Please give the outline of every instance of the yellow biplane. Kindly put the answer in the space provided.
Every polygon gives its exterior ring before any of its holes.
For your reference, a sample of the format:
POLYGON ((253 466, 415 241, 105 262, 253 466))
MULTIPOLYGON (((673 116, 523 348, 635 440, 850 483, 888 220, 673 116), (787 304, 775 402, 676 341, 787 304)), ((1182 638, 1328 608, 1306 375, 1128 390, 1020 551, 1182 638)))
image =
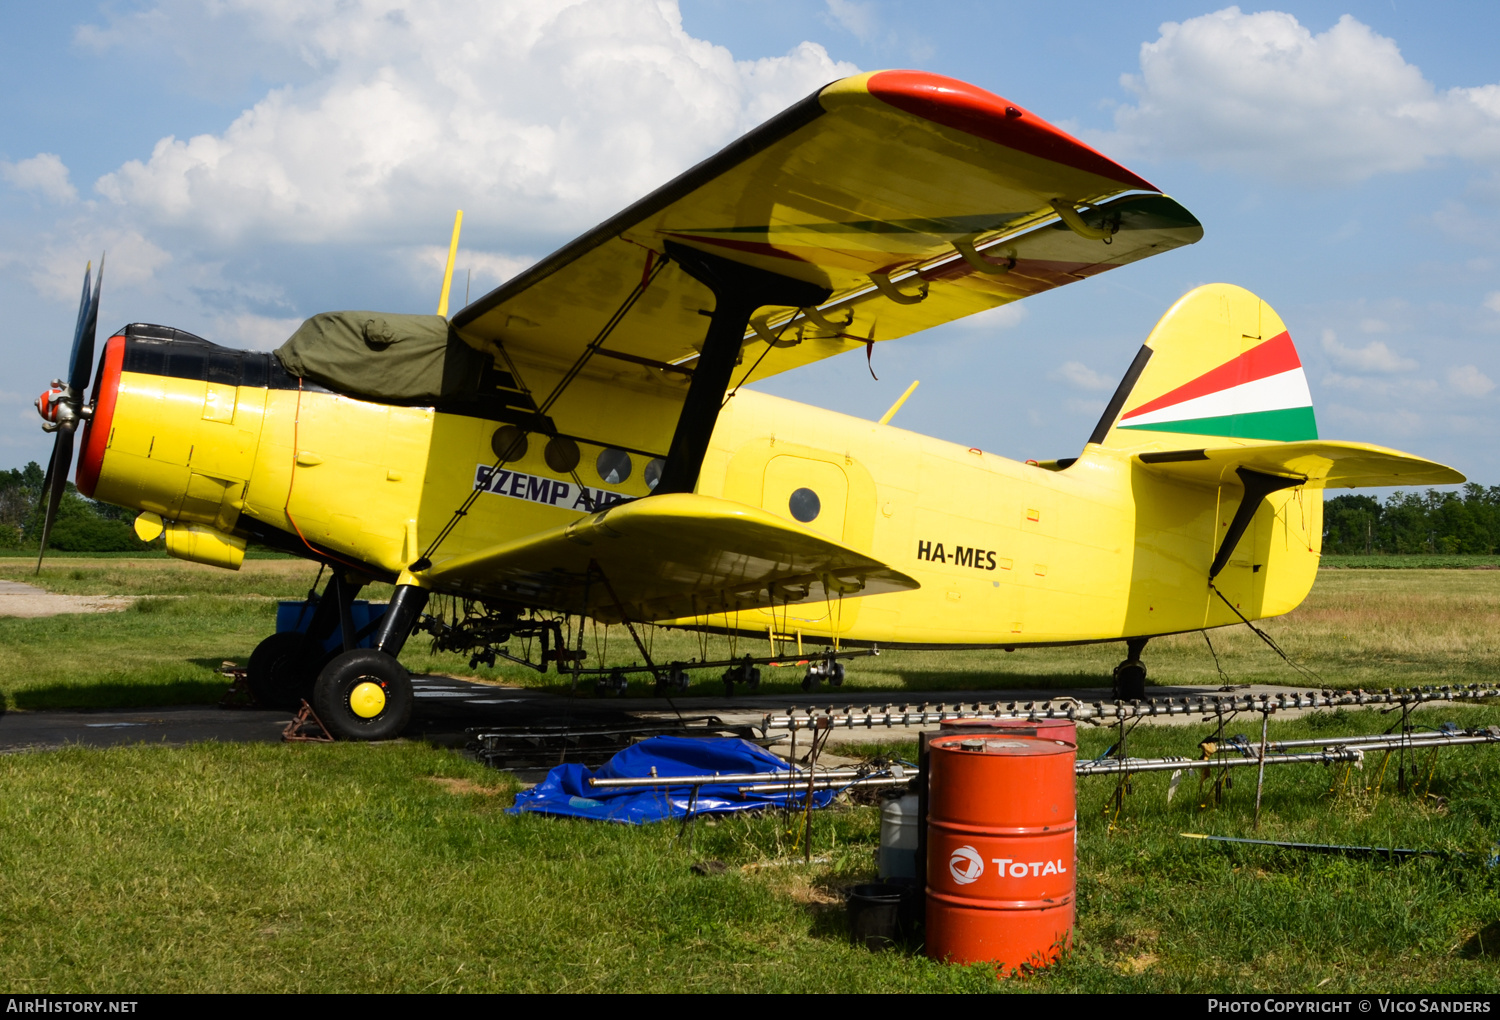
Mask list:
POLYGON ((539 639, 539 667, 578 665, 558 621, 645 622, 803 640, 823 646, 1011 647, 1125 640, 1128 654, 1114 676, 1120 694, 1140 697, 1147 676, 1139 655, 1149 637, 1286 614, 1307 595, 1319 559, 1323 487, 1462 482, 1453 469, 1374 445, 1319 440, 1303 368, 1284 324, 1258 297, 1228 284, 1200 287, 1176 302, 1148 338, 1078 457, 1023 464, 891 427, 818 409, 741 388, 747 383, 1004 304, 1199 240, 1200 223, 1148 182, 1023 108, 963 82, 907 70, 845 78, 825 87, 449 318, 452 249, 437 316, 336 312, 310 318, 275 355, 227 349, 171 328, 134 323, 108 338, 93 370, 99 279, 86 275, 69 374, 37 402, 57 438, 48 483, 48 528, 80 435, 77 486, 86 496, 142 510, 136 529, 185 559, 236 569, 250 540, 292 551, 332 568, 309 627, 270 636, 251 658, 251 681, 263 702, 292 704, 306 696, 336 735, 367 740, 399 733, 412 711, 411 683, 395 657, 420 623, 446 647, 492 651, 514 636, 539 639), (358 588, 374 579, 396 584, 388 611, 362 631, 351 611, 358 588), (453 595, 453 619, 425 614, 431 594, 453 595))

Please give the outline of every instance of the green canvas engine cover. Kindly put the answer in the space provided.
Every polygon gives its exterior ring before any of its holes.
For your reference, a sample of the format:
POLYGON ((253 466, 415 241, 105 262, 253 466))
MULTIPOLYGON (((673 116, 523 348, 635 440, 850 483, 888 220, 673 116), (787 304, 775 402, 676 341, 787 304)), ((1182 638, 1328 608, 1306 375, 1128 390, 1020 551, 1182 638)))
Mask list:
POLYGON ((320 313, 306 320, 275 353, 287 372, 319 383, 335 391, 386 403, 417 405, 460 400, 474 395, 488 357, 462 341, 442 316, 349 311, 320 313))

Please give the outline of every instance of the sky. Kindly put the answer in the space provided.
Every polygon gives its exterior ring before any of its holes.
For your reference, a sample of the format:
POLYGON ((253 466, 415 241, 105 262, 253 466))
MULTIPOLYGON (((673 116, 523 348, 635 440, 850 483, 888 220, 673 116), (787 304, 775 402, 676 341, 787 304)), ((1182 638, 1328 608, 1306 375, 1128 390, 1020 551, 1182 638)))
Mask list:
POLYGON ((454 208, 466 210, 454 305, 483 293, 828 81, 860 71, 907 66, 965 79, 1034 111, 1151 180, 1203 221, 1202 242, 990 313, 876 347, 873 380, 859 351, 762 382, 760 390, 875 419, 915 378, 922 381, 895 424, 1018 459, 1075 456, 1139 345, 1174 300, 1199 283, 1233 282, 1260 294, 1285 320, 1307 370, 1322 437, 1381 443, 1450 464, 1483 485, 1500 485, 1500 351, 1500 62, 1493 57, 1500 7, 1483 3, 1319 2, 1237 7, 1175 2, 1025 4, 864 0, 432 0, 120 0, 108 3, 4 4, 0 19, 0 469, 48 459, 50 445, 31 402, 65 366, 84 263, 108 250, 100 330, 139 320, 177 326, 229 346, 273 349, 308 315, 337 308, 429 313, 435 309, 454 208))

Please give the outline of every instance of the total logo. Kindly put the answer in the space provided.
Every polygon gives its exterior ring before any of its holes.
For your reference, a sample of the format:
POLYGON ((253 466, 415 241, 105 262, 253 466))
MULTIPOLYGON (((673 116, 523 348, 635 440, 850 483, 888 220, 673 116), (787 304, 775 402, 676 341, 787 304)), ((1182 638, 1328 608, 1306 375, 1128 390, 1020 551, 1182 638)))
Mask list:
MULTIPOLYGON (((1025 862, 1007 858, 994 858, 990 860, 996 867, 999 877, 1023 878, 1029 876, 1038 876, 1066 874, 1067 870, 1062 860, 1025 862)), ((957 885, 969 885, 984 875, 985 861, 973 846, 962 846, 953 851, 949 863, 950 874, 957 885)))

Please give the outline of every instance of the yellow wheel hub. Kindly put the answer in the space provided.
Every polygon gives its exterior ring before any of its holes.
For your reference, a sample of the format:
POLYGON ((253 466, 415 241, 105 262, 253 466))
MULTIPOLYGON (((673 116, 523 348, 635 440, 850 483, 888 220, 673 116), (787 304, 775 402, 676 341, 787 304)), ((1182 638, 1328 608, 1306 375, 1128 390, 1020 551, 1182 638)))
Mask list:
POLYGON ((386 704, 386 694, 379 684, 369 681, 365 681, 358 684, 350 693, 349 702, 350 708, 357 716, 367 719, 373 718, 382 712, 386 704))

